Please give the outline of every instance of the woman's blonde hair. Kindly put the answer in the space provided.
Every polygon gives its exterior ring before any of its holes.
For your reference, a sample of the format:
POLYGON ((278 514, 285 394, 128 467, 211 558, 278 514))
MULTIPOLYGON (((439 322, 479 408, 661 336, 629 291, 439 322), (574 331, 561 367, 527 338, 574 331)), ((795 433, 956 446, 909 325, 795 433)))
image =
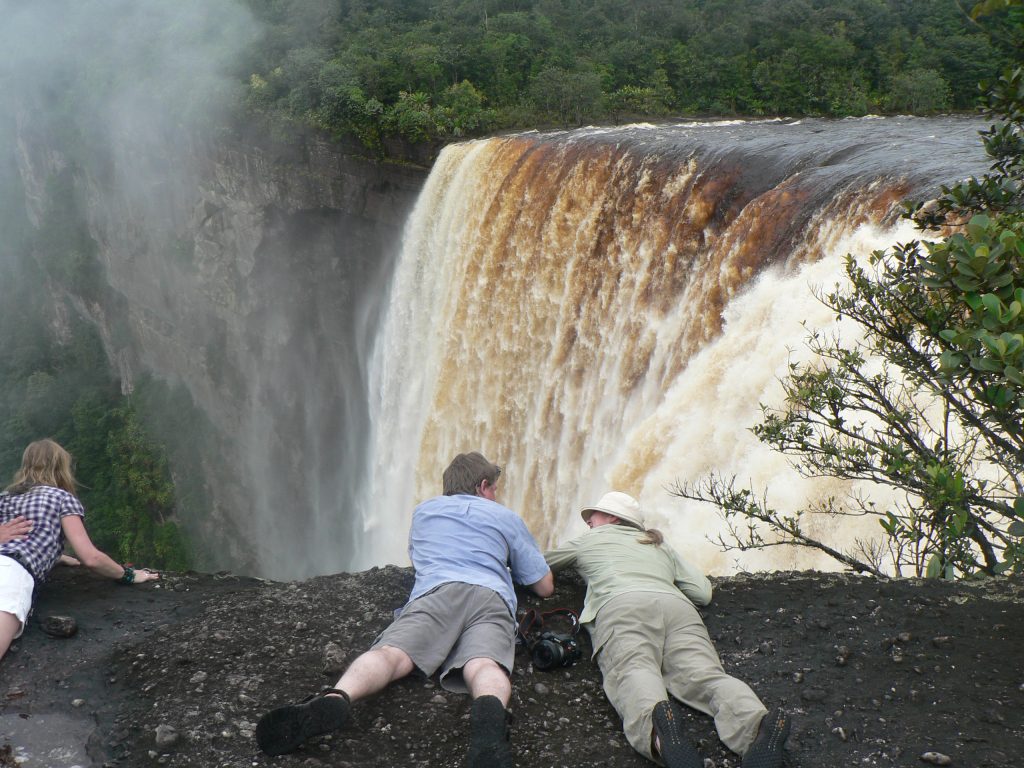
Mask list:
POLYGON ((657 529, 650 528, 644 531, 646 535, 642 538, 638 539, 638 543, 645 544, 655 545, 657 546, 662 544, 664 540, 663 534, 657 529))
POLYGON ((618 518, 618 525, 621 525, 639 530, 643 532, 645 536, 637 539, 637 543, 658 546, 664 542, 664 537, 660 530, 651 528, 643 528, 634 523, 618 518))
POLYGON ((57 487, 77 496, 77 483, 73 475, 71 455, 56 442, 50 439, 44 439, 33 442, 27 446, 23 454, 21 468, 15 473, 12 484, 5 489, 10 493, 19 494, 41 485, 57 487))

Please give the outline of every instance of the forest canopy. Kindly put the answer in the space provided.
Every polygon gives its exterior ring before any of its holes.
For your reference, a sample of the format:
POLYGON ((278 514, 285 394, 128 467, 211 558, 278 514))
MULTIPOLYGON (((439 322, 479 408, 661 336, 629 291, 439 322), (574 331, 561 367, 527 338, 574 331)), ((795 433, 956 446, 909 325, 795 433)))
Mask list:
POLYGON ((242 67, 249 108, 276 121, 293 121, 359 139, 376 150, 389 135, 415 142, 451 139, 505 129, 672 116, 853 116, 874 113, 928 113, 973 109, 979 81, 994 79, 1011 62, 1021 34, 1002 14, 975 19, 955 0, 611 0, 244 0, 265 26, 263 39, 242 67))

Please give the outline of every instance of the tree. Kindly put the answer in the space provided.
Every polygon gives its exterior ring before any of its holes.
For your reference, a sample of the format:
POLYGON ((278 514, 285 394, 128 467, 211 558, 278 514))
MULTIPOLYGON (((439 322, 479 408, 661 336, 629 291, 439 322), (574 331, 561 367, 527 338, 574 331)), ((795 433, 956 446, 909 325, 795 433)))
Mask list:
POLYGON ((395 135, 399 135, 412 142, 425 142, 437 136, 438 129, 435 119, 435 114, 428 95, 421 92, 410 93, 402 91, 399 95, 399 100, 385 111, 383 118, 385 130, 395 135))
POLYGON ((854 322, 864 336, 852 344, 836 336, 811 335, 807 342, 817 361, 791 364, 783 385, 786 403, 779 409, 763 407, 763 421, 753 429, 763 442, 792 457, 800 474, 866 481, 898 490, 902 500, 885 509, 869 497, 819 499, 806 509, 787 513, 770 507, 766 497, 716 474, 674 489, 679 496, 718 504, 728 524, 733 546, 743 549, 788 544, 819 548, 855 570, 883 575, 887 556, 895 572, 948 576, 1024 570, 1024 215, 1021 179, 1024 163, 1024 75, 1018 67, 987 91, 985 112, 1000 122, 982 134, 993 172, 946 189, 934 206, 909 205, 908 214, 924 225, 960 225, 963 230, 936 242, 915 241, 873 254, 865 265, 850 255, 846 261, 847 285, 819 298, 840 317, 854 322), (876 516, 883 530, 883 546, 861 545, 856 552, 844 552, 806 534, 803 519, 809 513, 876 516))
POLYGON ((939 72, 931 69, 914 69, 894 77, 891 88, 890 108, 897 111, 913 114, 925 114, 937 112, 949 107, 951 92, 948 84, 939 72))
POLYGON ((539 72, 530 84, 530 94, 537 109, 563 125, 579 125, 588 117, 597 111, 601 98, 600 79, 596 73, 591 71, 572 72, 558 67, 549 67, 539 72))
POLYGON ((439 111, 441 118, 442 133, 446 136, 458 138, 482 131, 493 125, 495 120, 494 112, 484 107, 484 96, 470 81, 465 80, 460 83, 450 86, 442 95, 439 101, 439 111))

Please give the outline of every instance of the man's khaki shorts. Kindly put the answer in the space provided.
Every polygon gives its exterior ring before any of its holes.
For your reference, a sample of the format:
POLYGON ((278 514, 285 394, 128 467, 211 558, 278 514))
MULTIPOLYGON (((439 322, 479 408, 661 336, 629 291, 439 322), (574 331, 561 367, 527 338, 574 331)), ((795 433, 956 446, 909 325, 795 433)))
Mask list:
POLYGON ((515 644, 515 625, 507 605, 499 595, 489 588, 458 582, 448 582, 417 598, 406 606, 398 617, 375 641, 372 648, 386 645, 398 648, 408 654, 418 669, 428 676, 440 670, 439 679, 443 688, 455 692, 467 692, 461 673, 462 667, 473 658, 487 658, 493 660, 510 674, 514 664, 515 644))

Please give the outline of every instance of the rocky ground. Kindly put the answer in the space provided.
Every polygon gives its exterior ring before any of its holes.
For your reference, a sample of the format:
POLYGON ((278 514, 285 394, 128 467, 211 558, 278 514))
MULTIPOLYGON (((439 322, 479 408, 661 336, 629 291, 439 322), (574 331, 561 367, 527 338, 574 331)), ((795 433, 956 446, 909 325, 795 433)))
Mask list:
MULTIPOLYGON (((366 647, 404 601, 412 578, 409 570, 390 567, 284 584, 221 575, 171 574, 160 584, 121 588, 78 569, 60 569, 42 592, 36 613, 23 637, 0 665, 0 766, 181 766, 438 767, 463 765, 468 732, 467 701, 422 678, 407 678, 373 700, 357 704, 352 722, 337 734, 312 741, 296 754, 271 759, 258 752, 252 734, 261 712, 333 683, 341 667, 366 647), (75 618, 78 630, 70 639, 49 636, 47 618, 57 615, 75 618)), ((795 716, 786 763, 793 768, 942 765, 976 768, 1024 765, 1024 579, 962 584, 912 580, 888 582, 836 574, 790 573, 720 579, 705 619, 727 669, 750 684, 769 705, 784 704, 795 716)), ((520 768, 573 766, 615 768, 649 765, 625 743, 616 715, 603 696, 597 667, 589 660, 551 673, 535 670, 522 652, 514 673, 512 738, 520 768)), ((735 768, 740 762, 718 742, 710 718, 691 712, 688 725, 711 767, 735 768)), ((555 597, 542 601, 523 596, 521 605, 541 608, 580 607, 581 585, 572 577, 561 580, 555 597)))

